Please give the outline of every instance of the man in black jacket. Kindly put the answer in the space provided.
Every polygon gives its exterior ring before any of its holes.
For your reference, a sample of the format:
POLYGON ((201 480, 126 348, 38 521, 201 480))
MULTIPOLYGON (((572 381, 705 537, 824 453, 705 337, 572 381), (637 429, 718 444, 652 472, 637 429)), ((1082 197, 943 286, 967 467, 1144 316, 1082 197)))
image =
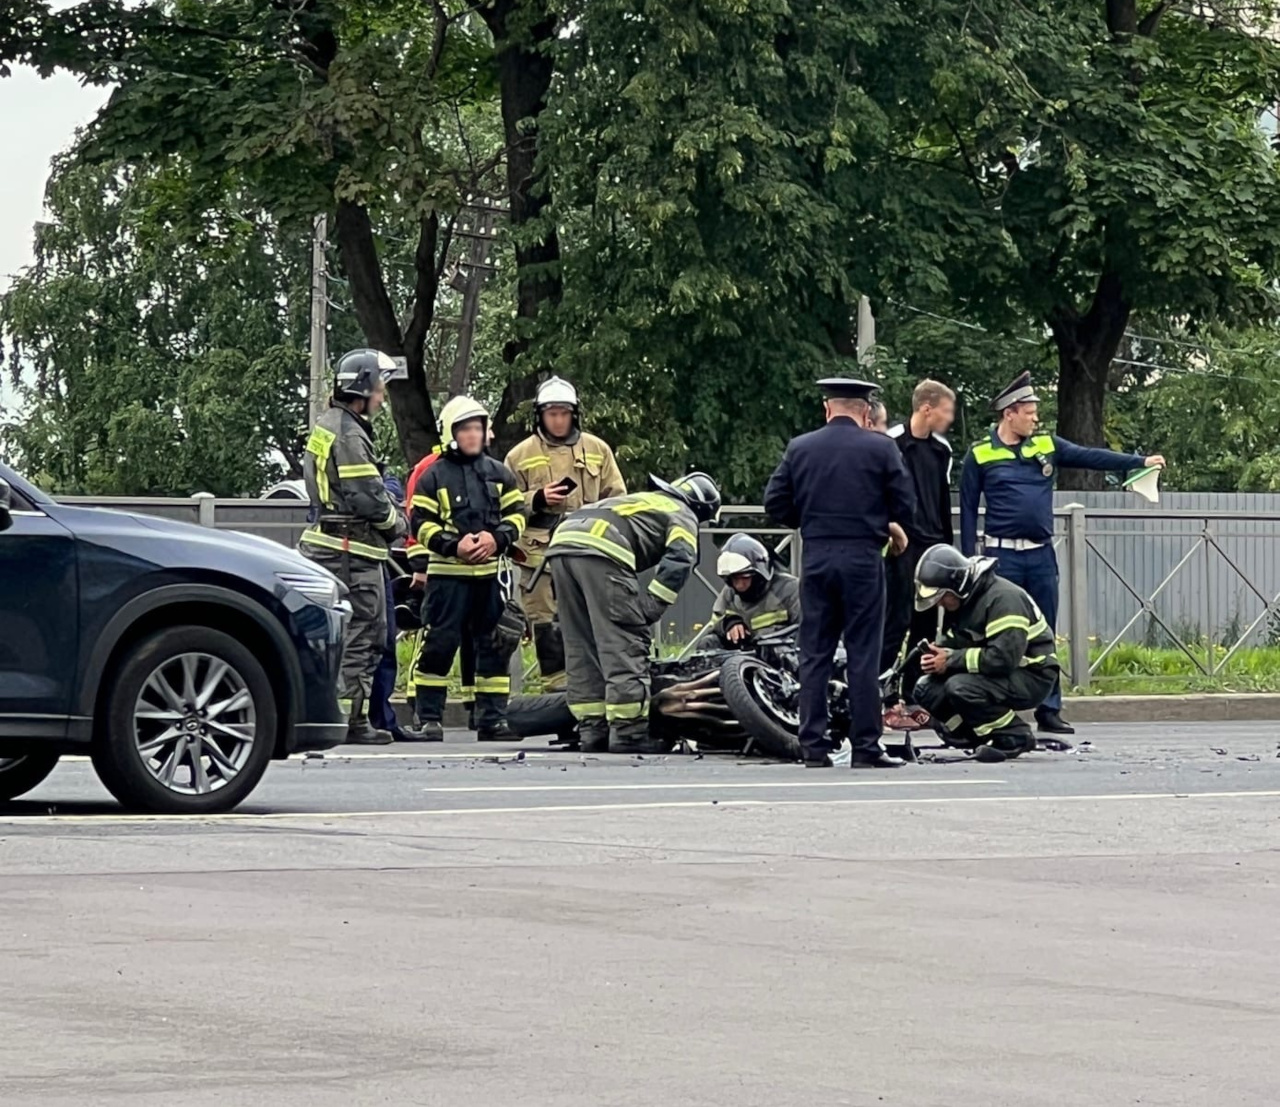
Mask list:
MULTIPOLYGON (((769 515, 783 525, 800 529, 803 540, 801 586, 799 737, 806 765, 822 769, 848 760, 856 768, 893 768, 902 764, 881 749, 882 717, 877 665, 883 636, 885 546, 890 542, 891 524, 906 525, 915 512, 914 494, 899 452, 890 439, 869 429, 873 383, 836 378, 817 382, 825 398, 826 426, 792 440, 765 490, 764 505, 769 515), (851 728, 847 744, 842 736, 829 736, 827 695, 835 647, 842 636, 846 649, 851 728)), ((901 537, 892 542, 901 552, 901 537)))
MULTIPOLYGON (((880 660, 881 674, 895 665, 906 635, 911 646, 923 639, 933 641, 938 627, 936 610, 916 611, 913 599, 915 570, 924 551, 937 544, 954 544, 950 491, 952 450, 945 436, 955 416, 955 393, 938 381, 926 379, 914 388, 911 419, 888 430, 889 436, 897 443, 916 494, 917 511, 905 527, 909 542, 904 554, 887 562, 885 630, 880 660)), ((902 689, 911 690, 920 676, 919 662, 912 662, 903 676, 902 689)))

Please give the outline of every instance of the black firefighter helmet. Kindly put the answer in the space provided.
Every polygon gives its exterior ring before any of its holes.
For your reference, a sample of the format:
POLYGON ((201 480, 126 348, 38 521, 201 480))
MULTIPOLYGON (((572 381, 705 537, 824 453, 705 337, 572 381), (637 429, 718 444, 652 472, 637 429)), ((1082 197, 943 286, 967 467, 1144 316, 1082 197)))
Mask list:
POLYGON ((995 564, 995 558, 979 557, 967 558, 951 545, 937 544, 926 550, 917 565, 915 577, 915 606, 917 611, 927 611, 939 603, 944 593, 952 593, 963 601, 972 594, 978 582, 995 564))

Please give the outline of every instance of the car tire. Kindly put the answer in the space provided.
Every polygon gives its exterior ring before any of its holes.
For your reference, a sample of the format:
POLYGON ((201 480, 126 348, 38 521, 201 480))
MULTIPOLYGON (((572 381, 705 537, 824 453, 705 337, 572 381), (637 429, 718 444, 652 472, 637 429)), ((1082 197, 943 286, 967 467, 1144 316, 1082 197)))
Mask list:
POLYGON ((48 777, 58 763, 59 754, 50 752, 37 752, 9 758, 0 758, 0 802, 6 802, 17 798, 34 789, 48 777))
POLYGON ((275 695, 265 669, 252 652, 232 636, 207 627, 179 626, 158 631, 130 647, 115 671, 101 729, 92 748, 92 762, 103 784, 126 808, 154 813, 201 815, 229 811, 249 795, 267 770, 276 740, 277 710, 275 695), (166 739, 172 729, 180 733, 166 739))
POLYGON ((761 752, 768 756, 787 761, 799 761, 802 755, 798 735, 786 726, 760 697, 753 679, 757 672, 772 671, 771 667, 748 653, 726 658, 720 670, 720 688, 727 706, 761 752))

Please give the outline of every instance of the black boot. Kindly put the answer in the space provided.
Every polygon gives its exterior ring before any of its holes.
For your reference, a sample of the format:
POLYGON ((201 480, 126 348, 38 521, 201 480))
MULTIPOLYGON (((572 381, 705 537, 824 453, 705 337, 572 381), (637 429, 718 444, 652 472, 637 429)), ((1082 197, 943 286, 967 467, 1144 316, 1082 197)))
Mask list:
POLYGON ((602 718, 590 718, 582 721, 579 726, 579 745, 581 753, 605 753, 609 751, 609 728, 607 722, 602 718))
POLYGON ((476 731, 477 740, 481 742, 518 742, 522 740, 521 736, 512 730, 504 719, 492 725, 478 727, 476 731))
POLYGON ((1075 734, 1075 728, 1062 718, 1059 710, 1040 708, 1036 713, 1037 729, 1042 732, 1053 734, 1075 734))
POLYGON ((442 742, 445 738, 442 724, 435 720, 422 723, 416 727, 402 727, 398 741, 411 743, 418 742, 442 742))
POLYGON ((477 693, 474 714, 477 740, 484 742, 519 742, 522 738, 510 728, 506 720, 508 698, 505 694, 491 693, 477 693))
POLYGON ((651 735, 647 720, 628 720, 624 723, 616 723, 611 726, 608 741, 608 752, 615 754, 636 755, 651 755, 670 753, 672 745, 669 741, 651 735))
POLYGON ((355 745, 387 745, 394 742, 393 735, 388 731, 375 728, 368 719, 365 703, 362 698, 357 698, 353 703, 352 712, 348 721, 348 729, 344 744, 355 745))

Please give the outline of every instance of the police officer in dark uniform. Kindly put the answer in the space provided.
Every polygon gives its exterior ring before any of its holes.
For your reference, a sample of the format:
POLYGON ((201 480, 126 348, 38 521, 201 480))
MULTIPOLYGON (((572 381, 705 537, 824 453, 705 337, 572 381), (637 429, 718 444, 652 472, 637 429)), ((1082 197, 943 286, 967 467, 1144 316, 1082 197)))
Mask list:
MULTIPOLYGON (((890 524, 905 525, 913 516, 916 498, 897 446, 891 439, 869 429, 871 396, 877 385, 837 377, 818 382, 825 400, 826 427, 792 439, 764 494, 765 511, 784 525, 799 528, 803 541, 801 585, 801 687, 799 736, 806 765, 823 768, 842 762, 846 751, 853 767, 897 768, 902 762, 885 754, 880 745, 882 722, 878 666, 883 634, 885 591, 884 549, 890 538, 890 524), (834 650, 842 636, 847 652, 847 677, 851 719, 849 744, 828 737, 827 692, 834 650)), ((893 540, 899 553, 905 541, 899 529, 893 540)))
MULTIPOLYGON (((1032 384, 1030 372, 1023 372, 991 402, 998 420, 988 434, 968 451, 964 462, 960 489, 961 551, 966 555, 985 553, 995 557, 999 575, 1025 589, 1043 613, 1051 630, 1055 628, 1059 597, 1058 568, 1053 546, 1053 486, 1059 467, 1120 471, 1147 466, 1164 466, 1164 458, 1083 447, 1057 436, 1037 432, 1039 398, 1032 384), (986 500, 983 550, 979 550, 977 536, 979 501, 986 500)), ((1039 731, 1067 735, 1075 731, 1061 716, 1061 683, 1057 681, 1035 715, 1039 731)))

